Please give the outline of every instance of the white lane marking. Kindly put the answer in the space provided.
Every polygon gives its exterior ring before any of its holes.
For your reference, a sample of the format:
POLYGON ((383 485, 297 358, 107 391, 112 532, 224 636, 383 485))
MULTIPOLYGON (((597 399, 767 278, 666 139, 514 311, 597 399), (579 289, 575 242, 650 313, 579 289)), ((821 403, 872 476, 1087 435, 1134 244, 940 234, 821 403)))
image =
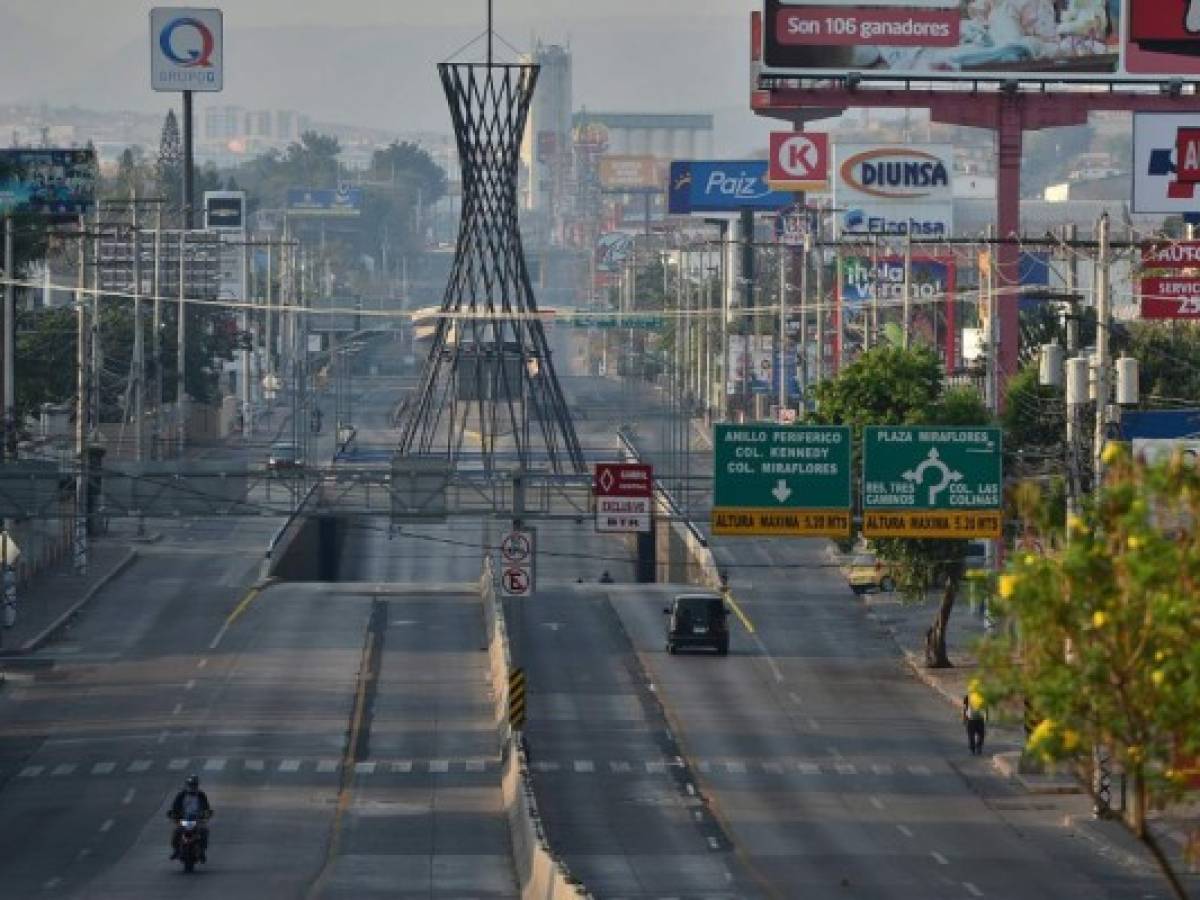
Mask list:
POLYGON ((173 709, 171 715, 174 716, 178 716, 182 710, 183 706, 182 702, 178 702, 173 709))
POLYGON ((631 764, 626 761, 610 761, 610 770, 614 773, 627 773, 631 772, 631 764))
POLYGON ((794 704, 798 705, 802 705, 803 702, 801 697, 795 692, 790 692, 789 697, 794 704))
POLYGON ((195 687, 196 683, 195 679, 191 679, 187 681, 184 687, 185 690, 190 691, 195 687))
POLYGON ((19 774, 19 777, 27 778, 31 778, 39 776, 44 771, 44 767, 35 765, 23 768, 19 774))
POLYGON ((663 774, 666 770, 666 763, 659 761, 647 761, 645 764, 646 773, 651 774, 663 774))
POLYGON ((429 763, 429 773, 447 773, 449 769, 449 763, 445 760, 431 760, 429 763))
POLYGON ((911 765, 908 767, 910 774, 921 776, 927 776, 931 775, 931 771, 929 767, 924 765, 911 765))
POLYGON ((90 856, 92 852, 91 848, 86 847, 81 849, 77 855, 77 860, 83 860, 90 856))
POLYGON ((206 761, 204 767, 204 771, 221 771, 225 768, 227 760, 224 758, 211 758, 206 761))
POLYGON ((366 775, 373 774, 376 768, 376 763, 373 761, 362 761, 356 763, 355 768, 356 774, 366 775))
POLYGON ((689 795, 694 797, 696 794, 696 789, 692 783, 688 782, 685 786, 686 791, 689 795))
POLYGON ((695 821, 699 822, 703 821, 703 813, 696 809, 693 813, 693 817, 695 821))
POLYGON ((299 771, 301 765, 301 761, 297 759, 288 759, 282 761, 279 766, 278 771, 286 773, 293 773, 299 771))
POLYGON ((885 807, 885 806, 881 799, 875 796, 871 796, 869 799, 871 804, 878 810, 882 811, 885 807))
POLYGON ((201 658, 197 663, 197 668, 202 669, 206 667, 208 663, 208 658, 201 658))
POLYGON ((940 853, 936 851, 932 851, 931 856, 941 865, 945 866, 949 865, 949 861, 945 856, 940 853))
POLYGON ((72 774, 77 767, 77 765, 64 763, 55 767, 50 774, 53 776, 63 776, 72 774))
POLYGON ((893 774, 893 769, 891 765, 887 764, 873 764, 871 767, 874 774, 882 776, 893 774))
POLYGON ((720 846, 719 841, 716 837, 709 836, 707 840, 711 850, 719 850, 720 846))
POLYGON ((130 805, 136 793, 136 789, 130 787, 126 792, 122 799, 122 805, 130 805))
POLYGON ((551 761, 535 761, 533 764, 533 768, 537 771, 544 773, 550 773, 559 771, 561 765, 557 762, 551 761))
POLYGON ((99 830, 102 833, 107 833, 115 824, 115 819, 109 818, 100 825, 99 830))
POLYGON ((473 760, 467 760, 465 766, 465 770, 470 773, 481 773, 485 771, 486 767, 486 760, 475 759, 473 760))
POLYGON ((827 746, 827 752, 835 758, 840 759, 842 756, 840 749, 834 746, 827 746))
MULTIPOLYGON (((317 765, 317 772, 323 774, 336 772, 340 761, 331 759, 321 759, 317 765)), ((392 769, 395 770, 395 764, 392 769)))
POLYGON ((413 762, 405 760, 405 761, 392 762, 391 771, 394 773, 399 773, 406 774, 412 772, 413 768, 413 762))
POLYGON ((257 759, 246 759, 244 762, 244 769, 249 771, 260 772, 264 771, 265 764, 263 760, 257 759))
POLYGON ((857 768, 853 764, 843 763, 835 763, 835 770, 841 775, 857 775, 857 768))
POLYGON ((913 838, 914 834, 909 828, 903 825, 899 824, 896 827, 902 834, 908 838, 913 838))
POLYGON ((141 773, 146 772, 152 765, 152 760, 136 760, 127 766, 127 772, 132 773, 141 773))
POLYGON ((593 761, 589 760, 576 760, 574 763, 574 771, 577 773, 590 773, 595 771, 595 767, 593 761))
POLYGON ((180 771, 187 767, 189 760, 188 758, 174 758, 169 761, 167 768, 171 771, 180 771))
POLYGON ((821 726, 815 718, 809 717, 808 720, 808 724, 811 729, 815 731, 821 731, 821 726))
POLYGON ((820 774, 820 765, 813 763, 804 761, 800 761, 796 763, 798 771, 802 774, 809 775, 815 775, 820 774))
POLYGON ((168 738, 169 734, 168 730, 164 730, 160 732, 156 742, 160 745, 165 743, 168 738))
POLYGON ((226 620, 226 621, 217 632, 214 638, 210 643, 208 649, 213 650, 217 649, 226 633, 231 623, 230 620, 226 620))
POLYGON ((975 897, 983 897, 983 892, 976 886, 970 882, 963 882, 964 888, 975 897))
POLYGON ((99 762, 94 765, 91 771, 92 775, 104 775, 111 774, 115 769, 116 762, 99 762))
POLYGON ((43 889, 48 891, 56 889, 62 882, 62 878, 56 876, 44 882, 43 889))
POLYGON ((737 761, 727 761, 725 765, 727 772, 731 774, 745 774, 746 770, 746 767, 744 763, 737 761))
POLYGON ((780 762, 770 761, 762 761, 761 764, 763 771, 769 774, 782 774, 782 765, 780 762))

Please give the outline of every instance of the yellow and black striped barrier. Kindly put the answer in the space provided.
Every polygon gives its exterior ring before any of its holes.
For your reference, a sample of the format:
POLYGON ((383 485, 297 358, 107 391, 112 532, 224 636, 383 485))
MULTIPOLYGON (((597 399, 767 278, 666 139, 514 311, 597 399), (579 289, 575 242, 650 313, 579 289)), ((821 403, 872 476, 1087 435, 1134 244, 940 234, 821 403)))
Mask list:
POLYGON ((526 720, 526 677, 523 669, 515 668, 509 672, 508 687, 508 719, 510 726, 513 730, 519 730, 524 727, 526 720))

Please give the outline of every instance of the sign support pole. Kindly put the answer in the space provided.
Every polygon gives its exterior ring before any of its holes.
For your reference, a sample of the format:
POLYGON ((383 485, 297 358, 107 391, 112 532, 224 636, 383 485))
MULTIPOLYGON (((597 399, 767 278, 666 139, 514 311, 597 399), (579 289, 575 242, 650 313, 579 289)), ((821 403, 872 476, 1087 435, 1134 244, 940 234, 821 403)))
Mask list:
POLYGON ((189 90, 182 91, 183 112, 183 228, 189 230, 193 227, 194 215, 194 158, 193 135, 193 92, 189 90))
POLYGON ((13 221, 10 214, 4 217, 4 255, 6 282, 4 292, 4 323, 3 344, 4 366, 3 374, 4 396, 4 441, 3 456, 7 459, 16 458, 15 387, 15 286, 13 280, 16 276, 13 221))

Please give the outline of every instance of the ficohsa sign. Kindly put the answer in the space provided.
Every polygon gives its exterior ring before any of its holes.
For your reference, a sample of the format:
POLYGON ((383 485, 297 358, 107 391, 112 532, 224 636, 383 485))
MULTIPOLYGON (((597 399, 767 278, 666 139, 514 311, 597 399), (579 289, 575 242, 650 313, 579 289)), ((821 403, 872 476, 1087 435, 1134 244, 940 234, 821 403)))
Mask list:
POLYGON ((842 144, 835 148, 834 202, 839 211, 839 231, 844 234, 858 234, 932 237, 949 236, 953 229, 953 147, 949 145, 880 145, 842 144))

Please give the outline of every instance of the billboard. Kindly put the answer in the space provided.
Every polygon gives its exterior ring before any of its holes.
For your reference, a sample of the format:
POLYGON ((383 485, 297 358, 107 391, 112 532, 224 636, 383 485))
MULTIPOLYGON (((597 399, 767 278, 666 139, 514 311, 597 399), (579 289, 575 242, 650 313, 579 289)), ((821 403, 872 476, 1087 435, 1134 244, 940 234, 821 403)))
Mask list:
POLYGON ((945 237, 953 233, 953 146, 943 144, 839 144, 835 147, 834 184, 834 204, 838 211, 836 219, 838 233, 842 235, 945 237))
POLYGON ((1200 113, 1134 113, 1133 132, 1134 149, 1133 162, 1134 171, 1132 208, 1135 213, 1164 214, 1188 214, 1197 212, 1196 183, 1181 179, 1177 164, 1179 139, 1193 129, 1200 128, 1200 113))
POLYGON ((51 215, 76 215, 90 207, 94 200, 98 169, 94 151, 86 149, 16 149, 0 151, 0 214, 18 210, 51 215))
POLYGON ((223 89, 223 42, 222 13, 220 9, 160 7, 150 11, 150 72, 151 88, 156 91, 187 91, 218 92, 223 89))
POLYGON ((205 226, 206 230, 240 232, 245 230, 245 213, 246 197, 244 191, 206 191, 204 196, 205 226))
POLYGON ((1121 75, 1122 11, 1128 6, 1179 6, 1182 20, 1184 0, 1091 0, 1064 5, 1044 0, 778 0, 765 0, 763 58, 767 67, 814 75, 842 75, 855 70, 869 77, 904 79, 935 75, 940 78, 1059 79, 1092 80, 1121 75))
POLYGON ((669 213, 677 215, 688 215, 694 213, 736 213, 744 210, 759 211, 776 211, 793 202, 789 194, 771 190, 767 183, 767 160, 742 160, 738 161, 673 161, 670 168, 669 213))
POLYGON ((1194 0, 1130 0, 1129 37, 1125 53, 1125 68, 1130 74, 1161 75, 1189 75, 1200 74, 1200 4, 1194 0))
POLYGON ((661 190, 664 186, 664 180, 660 173, 658 161, 652 156, 617 156, 603 156, 599 161, 599 178, 602 189, 610 192, 661 190))
POLYGON ((597 272, 615 273, 621 271, 634 252, 634 237, 630 234, 618 231, 601 234, 597 241, 595 267, 597 272))
MULTIPOLYGON (((866 329, 874 324, 879 330, 878 340, 895 338, 902 339, 905 262, 902 256, 882 257, 875 261, 868 255, 848 255, 840 260, 838 278, 838 301, 839 333, 845 335, 846 344, 842 349, 843 359, 850 362, 864 349, 866 329)), ((951 368, 956 364, 956 263, 952 257, 914 256, 911 261, 910 306, 909 334, 912 345, 938 348, 951 368)))
POLYGON ((341 186, 336 189, 317 189, 297 188, 289 189, 287 193, 287 211, 289 216, 330 217, 354 217, 360 214, 362 202, 362 191, 358 188, 341 186))
POLYGON ((829 172, 829 139, 826 133, 771 132, 770 143, 768 182, 773 189, 791 191, 823 191, 828 188, 829 172))

